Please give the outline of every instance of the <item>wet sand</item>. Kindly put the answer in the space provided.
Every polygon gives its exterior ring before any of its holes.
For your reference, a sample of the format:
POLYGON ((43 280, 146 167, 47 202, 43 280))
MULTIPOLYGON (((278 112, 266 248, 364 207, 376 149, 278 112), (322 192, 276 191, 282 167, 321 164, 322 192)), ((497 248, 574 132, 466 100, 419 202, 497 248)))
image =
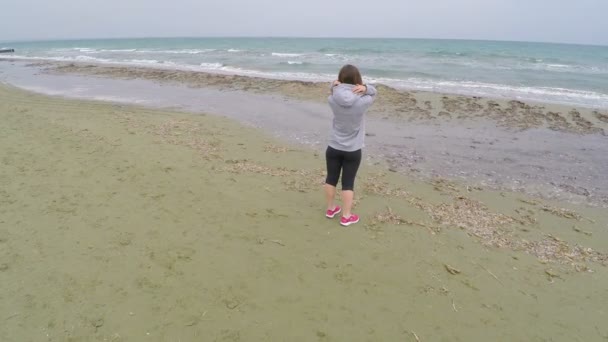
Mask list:
POLYGON ((607 214, 605 210, 533 199, 524 195, 463 186, 442 179, 420 182, 378 166, 365 166, 360 177, 357 210, 363 217, 362 223, 346 230, 324 216, 319 187, 323 180, 323 156, 303 145, 291 145, 228 119, 215 116, 42 96, 0 85, 0 282, 4 288, 0 296, 0 341, 180 341, 203 340, 232 341, 273 340, 308 341, 401 341, 546 340, 588 341, 608 339, 606 300, 608 296, 607 214))
MULTIPOLYGON (((519 130, 544 127, 559 131, 584 134, 600 133, 605 135, 608 128, 608 113, 605 109, 575 108, 559 105, 527 103, 515 100, 505 100, 440 94, 428 92, 402 91, 385 86, 378 85, 380 96, 369 113, 383 118, 410 121, 430 121, 439 119, 444 121, 469 119, 473 120, 481 118, 492 120, 499 126, 519 130)), ((71 73, 129 79, 145 79, 164 82, 174 82, 198 88, 216 88, 224 90, 237 90, 262 93, 279 93, 292 98, 325 103, 329 86, 325 83, 284 80, 279 80, 233 75, 225 75, 200 72, 158 69, 139 67, 106 66, 86 63, 79 64, 73 63, 63 64, 53 63, 46 66, 45 73, 71 73)))

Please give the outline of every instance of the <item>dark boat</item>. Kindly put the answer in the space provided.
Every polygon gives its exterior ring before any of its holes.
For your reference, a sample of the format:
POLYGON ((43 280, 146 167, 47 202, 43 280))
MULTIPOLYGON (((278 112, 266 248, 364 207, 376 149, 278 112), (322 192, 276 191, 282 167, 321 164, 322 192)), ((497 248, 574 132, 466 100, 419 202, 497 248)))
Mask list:
POLYGON ((0 53, 14 53, 15 51, 14 49, 4 48, 0 48, 0 53))

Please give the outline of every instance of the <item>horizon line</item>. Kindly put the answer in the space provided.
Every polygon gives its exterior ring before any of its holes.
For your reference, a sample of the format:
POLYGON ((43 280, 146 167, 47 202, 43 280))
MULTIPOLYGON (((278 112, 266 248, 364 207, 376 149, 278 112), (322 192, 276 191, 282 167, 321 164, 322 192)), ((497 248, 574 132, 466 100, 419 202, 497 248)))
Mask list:
POLYGON ((439 38, 417 37, 384 37, 380 36, 368 37, 351 37, 329 36, 222 36, 219 35, 215 36, 135 36, 113 37, 101 37, 55 38, 31 38, 11 40, 4 40, 0 39, 0 43, 4 44, 9 43, 30 43, 47 42, 92 40, 96 41, 103 40, 118 40, 141 39, 349 39, 392 40, 433 40, 456 41, 498 42, 505 43, 527 43, 542 44, 565 45, 591 46, 598 47, 608 47, 608 43, 604 44, 600 43, 582 43, 568 42, 546 41, 531 41, 519 40, 497 39, 482 39, 460 38, 439 38))

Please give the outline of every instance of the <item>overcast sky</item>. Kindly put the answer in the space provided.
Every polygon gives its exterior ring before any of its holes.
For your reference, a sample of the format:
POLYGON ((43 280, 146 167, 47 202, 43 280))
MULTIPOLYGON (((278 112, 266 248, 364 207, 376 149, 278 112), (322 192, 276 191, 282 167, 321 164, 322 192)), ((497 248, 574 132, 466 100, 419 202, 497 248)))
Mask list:
POLYGON ((608 0, 345 0, 66 0, 2 0, 0 7, 0 41, 35 39, 141 37, 200 36, 287 36, 310 37, 388 37, 443 38, 565 42, 608 45, 608 0))

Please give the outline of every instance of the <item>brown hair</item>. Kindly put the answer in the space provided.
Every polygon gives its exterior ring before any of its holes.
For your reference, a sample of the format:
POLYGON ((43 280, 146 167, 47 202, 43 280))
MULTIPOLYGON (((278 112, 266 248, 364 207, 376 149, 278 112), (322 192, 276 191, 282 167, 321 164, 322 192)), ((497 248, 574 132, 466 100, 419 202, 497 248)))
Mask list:
POLYGON ((354 85, 362 85, 363 83, 361 75, 358 68, 349 64, 342 67, 339 73, 338 80, 341 83, 349 84, 354 85))

